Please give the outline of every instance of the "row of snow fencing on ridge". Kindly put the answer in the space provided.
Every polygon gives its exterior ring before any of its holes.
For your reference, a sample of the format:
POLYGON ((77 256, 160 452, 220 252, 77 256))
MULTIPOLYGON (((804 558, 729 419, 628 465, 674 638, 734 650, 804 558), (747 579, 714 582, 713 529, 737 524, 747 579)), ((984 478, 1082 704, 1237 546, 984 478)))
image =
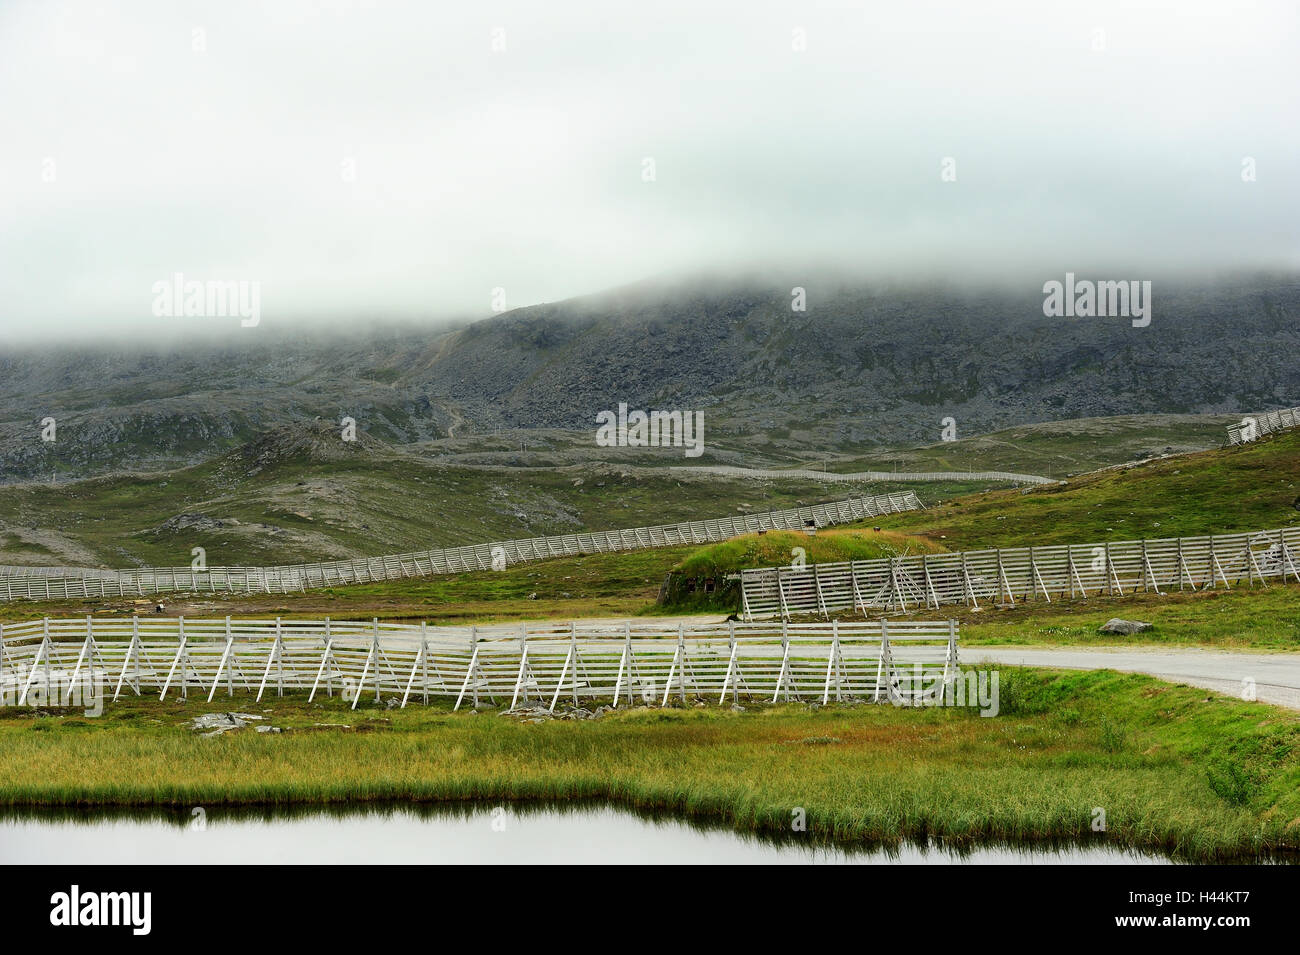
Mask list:
POLYGON ((672 466, 670 470, 687 472, 715 474, 721 476, 775 480, 782 479, 815 480, 829 482, 869 482, 908 481, 924 482, 945 481, 1003 481, 1021 484, 1056 484, 1061 482, 1053 478, 1035 475, 1001 471, 945 471, 923 472, 901 471, 870 471, 843 473, 809 469, 758 469, 719 465, 706 466, 672 466))
POLYGON ((743 617, 748 620, 806 614, 828 615, 835 611, 904 611, 963 602, 978 606, 980 600, 1012 604, 1018 599, 1078 597, 1207 588, 1286 579, 1292 575, 1299 582, 1300 527, 1242 533, 1073 545, 1035 546, 742 570, 743 617))
POLYGON ((58 705, 96 693, 116 700, 122 692, 207 697, 273 693, 341 694, 355 706, 361 698, 429 701, 436 697, 514 707, 539 702, 553 709, 559 700, 663 704, 716 694, 719 705, 731 698, 820 701, 855 699, 909 704, 930 701, 958 675, 958 627, 953 621, 696 624, 634 621, 609 624, 525 624, 476 627, 437 627, 379 622, 88 617, 44 620, 0 626, 0 701, 8 705, 58 705))
POLYGON ((508 541, 369 558, 266 567, 154 568, 115 570, 89 568, 0 566, 0 600, 27 599, 43 600, 141 596, 169 592, 234 592, 287 593, 317 588, 501 568, 511 564, 556 557, 715 542, 750 533, 841 524, 924 507, 913 491, 883 495, 856 497, 836 502, 704 521, 508 541))
POLYGON ((1300 408, 1290 408, 1244 418, 1241 422, 1228 427, 1228 442, 1233 445, 1247 443, 1255 440, 1262 435, 1300 426, 1300 408))

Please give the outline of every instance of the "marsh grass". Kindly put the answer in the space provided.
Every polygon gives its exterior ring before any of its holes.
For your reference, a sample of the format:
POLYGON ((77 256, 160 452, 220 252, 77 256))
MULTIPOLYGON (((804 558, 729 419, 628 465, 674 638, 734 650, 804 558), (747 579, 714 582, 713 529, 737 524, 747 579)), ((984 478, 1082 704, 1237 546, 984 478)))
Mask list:
POLYGON ((858 706, 750 705, 744 713, 720 707, 634 708, 593 720, 522 724, 492 711, 451 713, 444 705, 388 710, 368 702, 353 712, 336 699, 312 704, 291 696, 258 705, 240 696, 228 702, 134 700, 112 706, 103 717, 7 710, 0 719, 0 805, 13 807, 309 805, 486 800, 598 800, 714 821, 741 831, 786 832, 795 807, 806 809, 810 829, 828 840, 856 842, 940 839, 947 843, 1095 841, 1208 859, 1296 849, 1300 842, 1300 717, 1286 711, 1131 675, 1002 669, 1003 715, 986 719, 969 710, 858 706), (262 735, 246 730, 206 739, 187 728, 190 717, 223 708, 263 714, 286 732, 262 735), (1092 811, 1105 807, 1108 832, 1091 832, 1092 811))

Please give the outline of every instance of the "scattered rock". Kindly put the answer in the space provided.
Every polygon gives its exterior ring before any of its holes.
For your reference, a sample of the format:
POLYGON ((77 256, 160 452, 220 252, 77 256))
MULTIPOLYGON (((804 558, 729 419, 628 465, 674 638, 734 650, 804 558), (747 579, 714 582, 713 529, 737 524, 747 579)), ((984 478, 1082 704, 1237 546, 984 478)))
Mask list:
POLYGON ((499 715, 512 717, 528 723, 539 723, 551 720, 584 720, 597 719, 606 714, 614 711, 614 707, 607 705, 598 706, 595 710, 563 704, 554 713, 545 705, 540 703, 531 705, 522 705, 510 710, 502 711, 499 715))
POLYGON ((1130 635, 1154 629, 1151 623, 1112 618, 1101 627, 1099 632, 1111 634, 1130 635))
POLYGON ((529 722, 542 722, 554 718, 548 708, 540 704, 534 705, 525 704, 512 709, 501 711, 498 715, 517 718, 529 722))
POLYGON ((190 513, 183 513, 167 519, 159 525, 159 530, 166 531, 186 531, 211 532, 222 528, 226 526, 224 522, 204 514, 190 513))
MULTIPOLYGON (((195 731, 202 730, 210 730, 204 736, 215 736, 231 730, 241 729, 248 725, 250 721, 259 721, 265 717, 250 714, 226 712, 203 714, 192 719, 190 723, 190 728, 195 731)), ((258 727, 260 731, 267 727, 258 727)))
POLYGON ((281 733, 282 729, 280 727, 270 726, 257 726, 255 728, 258 733, 281 733))

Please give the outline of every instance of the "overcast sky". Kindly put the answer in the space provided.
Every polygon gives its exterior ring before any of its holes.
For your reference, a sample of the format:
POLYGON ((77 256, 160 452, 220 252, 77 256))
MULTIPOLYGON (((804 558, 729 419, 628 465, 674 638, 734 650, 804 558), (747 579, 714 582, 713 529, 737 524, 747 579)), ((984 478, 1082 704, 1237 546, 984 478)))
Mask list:
POLYGON ((490 315, 494 287, 511 307, 564 298, 663 273, 822 264, 870 275, 906 272, 1043 281, 1071 269, 1139 279, 1157 270, 1300 266, 1300 4, 1228 2, 829 2, 420 2, 71 2, 0 0, 0 335, 7 339, 219 327, 231 334, 259 334, 227 319, 154 317, 154 283, 180 272, 188 279, 260 281, 262 326, 310 318, 490 315), (1254 159, 1256 182, 1242 181, 1245 159, 1254 159), (955 160, 956 181, 943 181, 945 158, 955 160))

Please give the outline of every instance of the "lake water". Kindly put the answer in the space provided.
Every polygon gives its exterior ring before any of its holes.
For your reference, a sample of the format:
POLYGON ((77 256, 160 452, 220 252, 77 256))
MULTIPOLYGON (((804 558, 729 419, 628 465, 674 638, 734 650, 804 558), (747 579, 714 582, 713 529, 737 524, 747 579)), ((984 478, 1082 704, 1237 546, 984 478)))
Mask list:
POLYGON ((486 805, 450 808, 404 807, 344 811, 258 812, 222 810, 166 815, 129 813, 15 814, 0 820, 0 864, 223 864, 227 863, 386 864, 646 864, 663 863, 728 864, 1170 864, 1168 858, 1107 847, 1024 848, 992 845, 961 854, 936 847, 903 846, 896 849, 850 849, 814 845, 804 841, 777 841, 664 817, 654 817, 607 806, 579 807, 486 805))

